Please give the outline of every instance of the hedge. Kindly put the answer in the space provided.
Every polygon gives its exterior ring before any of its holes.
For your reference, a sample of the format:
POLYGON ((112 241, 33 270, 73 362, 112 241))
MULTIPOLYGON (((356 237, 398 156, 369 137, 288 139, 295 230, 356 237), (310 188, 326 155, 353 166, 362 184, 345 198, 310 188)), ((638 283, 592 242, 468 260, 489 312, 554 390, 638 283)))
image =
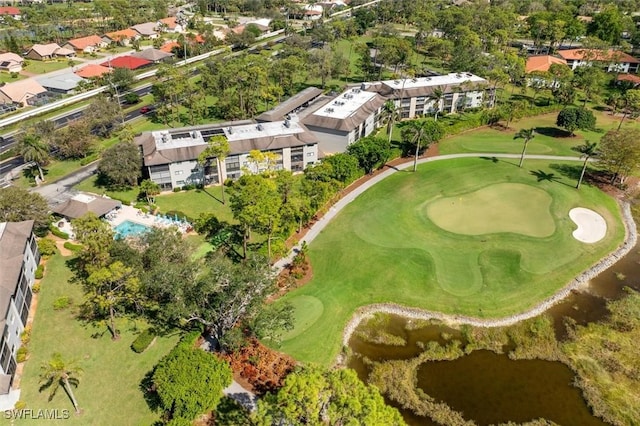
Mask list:
POLYGON ((96 153, 87 156, 80 161, 80 165, 83 166, 87 165, 99 159, 99 155, 100 154, 96 153))
POLYGON ((83 246, 79 244, 74 244, 70 242, 66 241, 63 246, 67 249, 73 252, 77 252, 81 250, 82 250, 83 246))
POLYGON ((44 274, 44 265, 42 264, 40 264, 37 268, 35 272, 35 279, 42 279, 44 274))
POLYGON ((69 239, 69 235, 66 233, 60 230, 52 224, 49 227, 50 232, 54 235, 58 237, 67 240, 65 239, 69 239))
POLYGON ((141 353, 145 351, 153 341, 156 336, 155 332, 153 328, 148 328, 141 333, 137 337, 133 342, 131 346, 132 350, 137 353, 141 353))

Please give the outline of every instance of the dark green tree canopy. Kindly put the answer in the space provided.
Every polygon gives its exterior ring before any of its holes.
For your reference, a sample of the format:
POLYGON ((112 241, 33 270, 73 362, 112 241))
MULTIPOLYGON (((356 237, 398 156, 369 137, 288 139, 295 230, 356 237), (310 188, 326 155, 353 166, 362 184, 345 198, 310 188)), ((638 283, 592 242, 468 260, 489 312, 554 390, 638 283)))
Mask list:
POLYGON ((575 130, 591 130, 595 129, 596 120, 593 112, 584 108, 567 107, 560 111, 557 117, 556 124, 557 125, 565 129, 574 135, 575 130))
POLYGON ((42 230, 47 228, 50 222, 49 208, 46 201, 40 194, 28 191, 20 188, 12 186, 0 189, 0 222, 8 221, 13 222, 28 220, 34 220, 34 225, 37 230, 42 230))
POLYGON ((138 185, 137 181, 141 174, 142 160, 138 147, 132 143, 128 142, 121 142, 104 151, 98 168, 98 172, 101 178, 109 185, 118 188, 138 185))
POLYGON ((223 396, 222 390, 230 384, 232 379, 232 373, 228 363, 203 350, 183 345, 179 345, 162 359, 157 366, 153 375, 153 381, 163 408, 174 417, 192 420, 199 415, 214 409, 223 396))
POLYGON ((387 142, 384 138, 380 138, 373 136, 367 136, 348 146, 347 152, 358 160, 361 168, 367 173, 373 173, 373 171, 376 167, 381 166, 386 162, 390 154, 387 142))

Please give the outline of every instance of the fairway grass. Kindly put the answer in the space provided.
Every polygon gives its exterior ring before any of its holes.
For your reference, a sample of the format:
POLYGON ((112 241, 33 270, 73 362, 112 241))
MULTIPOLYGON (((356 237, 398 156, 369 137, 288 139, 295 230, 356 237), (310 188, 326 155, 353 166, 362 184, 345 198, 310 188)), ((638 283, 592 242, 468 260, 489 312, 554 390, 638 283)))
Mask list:
POLYGON ((576 191, 575 181, 558 172, 580 168, 580 163, 526 160, 523 168, 517 168, 517 160, 486 161, 477 157, 427 163, 420 166, 417 173, 398 172, 369 189, 341 211, 310 245, 308 250, 315 275, 310 283, 284 296, 279 303, 289 301, 303 311, 296 313, 297 327, 285 336, 279 348, 301 361, 331 365, 339 352, 344 327, 358 307, 376 303, 395 303, 410 307, 480 318, 500 318, 527 310, 556 292, 581 272, 615 249, 625 237, 617 203, 596 188, 587 186, 576 191), (456 222, 461 227, 455 232, 446 231, 429 219, 429 203, 444 199, 453 200, 470 196, 477 198, 474 211, 465 212, 466 219, 456 222), (585 244, 573 239, 572 232, 576 227, 567 214, 573 207, 585 207, 597 212, 607 221, 608 235, 596 244, 585 244), (497 220, 505 223, 485 224, 478 210, 483 193, 492 194, 481 208, 486 214, 498 210, 497 220), (541 206, 522 205, 532 194, 543 202, 541 206), (477 222, 476 232, 465 230, 465 222, 477 222), (486 232, 476 235, 463 235, 476 233, 483 225, 486 232), (503 212, 511 208, 507 223, 503 212), (513 188, 527 189, 520 195, 513 188), (532 232, 538 226, 545 231, 532 232))

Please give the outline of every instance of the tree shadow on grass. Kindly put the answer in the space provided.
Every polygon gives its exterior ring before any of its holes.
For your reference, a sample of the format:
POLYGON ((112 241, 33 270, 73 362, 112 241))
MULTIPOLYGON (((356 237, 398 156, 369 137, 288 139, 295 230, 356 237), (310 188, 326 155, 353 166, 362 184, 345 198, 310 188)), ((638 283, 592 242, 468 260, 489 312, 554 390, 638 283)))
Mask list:
POLYGON ((560 180, 560 178, 554 173, 548 173, 542 170, 534 170, 536 171, 531 171, 529 172, 537 178, 537 182, 541 182, 545 181, 559 183, 563 185, 571 187, 572 186, 560 180))
POLYGON ((571 137, 571 133, 565 130, 555 127, 536 127, 535 129, 536 133, 546 136, 557 138, 566 138, 571 137))
POLYGON ((500 163, 501 163, 518 167, 518 166, 517 162, 513 162, 513 158, 506 158, 502 159, 494 156, 488 157, 490 156, 481 156, 477 158, 487 161, 490 161, 495 164, 500 163))
POLYGON ((222 199, 217 197, 211 193, 206 190, 206 188, 202 188, 204 189, 196 189, 196 193, 201 192, 205 194, 219 202, 221 204, 223 204, 222 199))
POLYGON ((158 412, 162 407, 161 401, 156 391, 155 386, 153 383, 153 377, 155 370, 155 366, 153 369, 147 372, 139 384, 139 388, 143 394, 145 401, 152 412, 158 412))
POLYGON ((549 167, 562 175, 567 177, 573 180, 578 180, 580 176, 582 169, 582 165, 556 164, 550 164, 549 167))

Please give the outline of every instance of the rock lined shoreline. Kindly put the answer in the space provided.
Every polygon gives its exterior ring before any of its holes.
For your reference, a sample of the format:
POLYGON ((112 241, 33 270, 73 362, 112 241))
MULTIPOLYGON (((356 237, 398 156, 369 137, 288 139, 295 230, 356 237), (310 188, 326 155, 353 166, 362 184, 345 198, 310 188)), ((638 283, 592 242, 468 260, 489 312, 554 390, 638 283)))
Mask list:
MULTIPOLYGON (((434 320, 439 320, 452 325, 466 324, 478 327, 500 327, 512 325, 518 322, 540 315, 565 298, 573 291, 587 284, 590 280, 606 270, 631 251, 637 241, 637 229, 631 213, 631 208, 629 202, 621 202, 622 217, 625 229, 625 240, 615 251, 579 275, 556 293, 525 312, 497 319, 482 319, 468 316, 447 314, 415 308, 406 307, 391 303, 374 304, 361 307, 354 314, 344 329, 342 342, 343 346, 347 346, 351 336, 362 320, 366 319, 377 313, 388 313, 411 319, 434 320)), ((340 355, 337 364, 342 363, 340 355)))

